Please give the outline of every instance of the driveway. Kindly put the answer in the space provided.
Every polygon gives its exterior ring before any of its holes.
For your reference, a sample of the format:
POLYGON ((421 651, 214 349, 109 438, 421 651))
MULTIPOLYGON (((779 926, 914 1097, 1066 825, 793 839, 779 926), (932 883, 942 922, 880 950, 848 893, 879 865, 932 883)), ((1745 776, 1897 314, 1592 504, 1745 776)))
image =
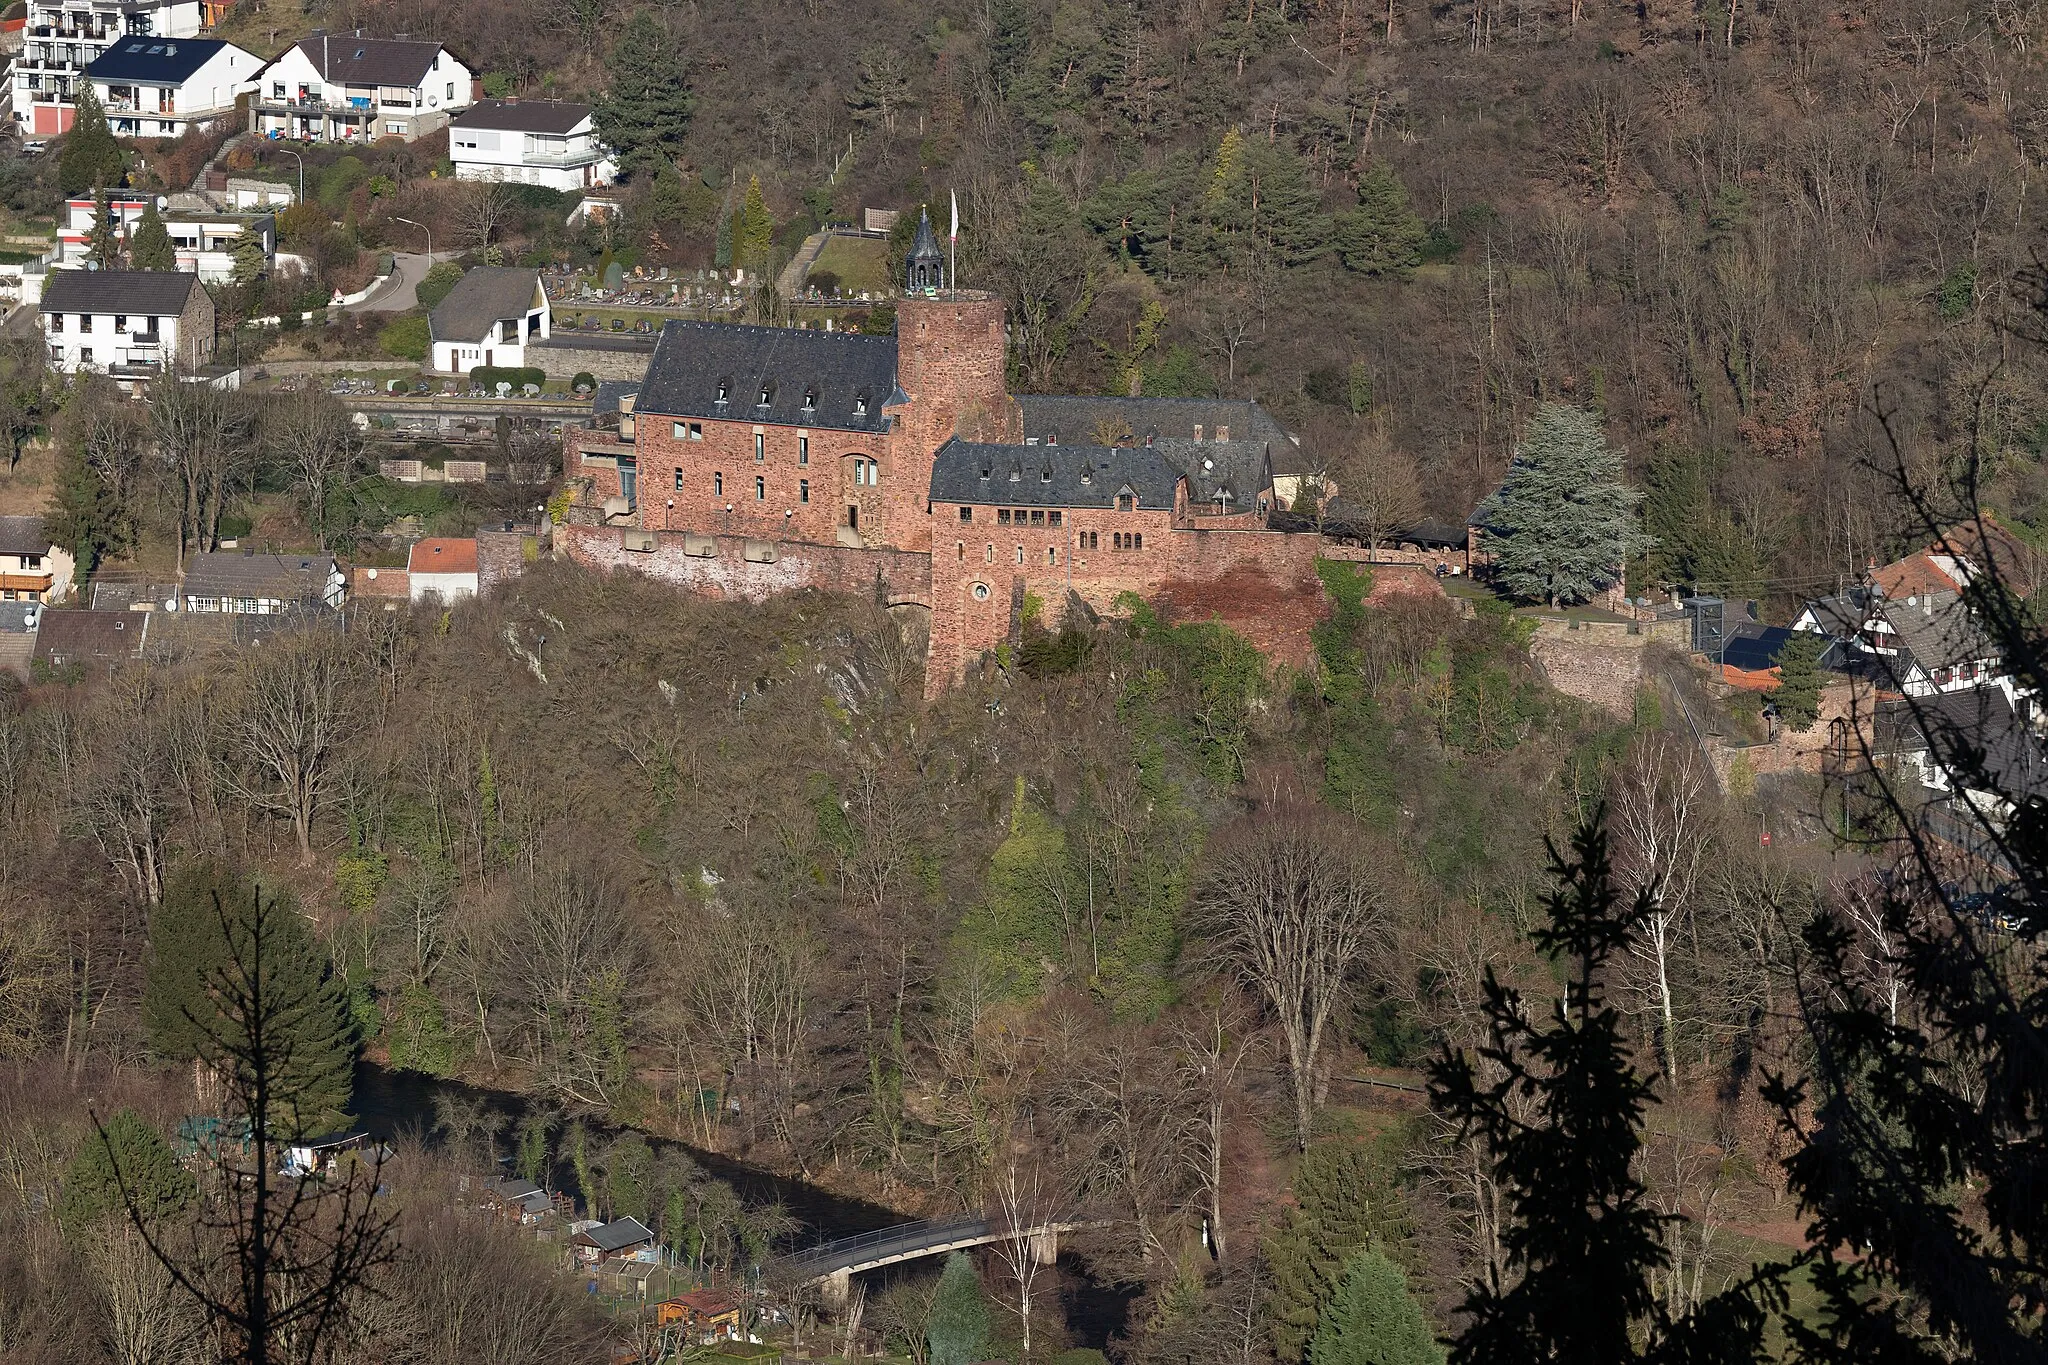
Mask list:
POLYGON ((394 258, 395 270, 382 288, 362 301, 344 308, 345 312, 402 312, 417 306, 416 289, 436 259, 446 258, 441 254, 431 258, 425 254, 395 253, 394 258))

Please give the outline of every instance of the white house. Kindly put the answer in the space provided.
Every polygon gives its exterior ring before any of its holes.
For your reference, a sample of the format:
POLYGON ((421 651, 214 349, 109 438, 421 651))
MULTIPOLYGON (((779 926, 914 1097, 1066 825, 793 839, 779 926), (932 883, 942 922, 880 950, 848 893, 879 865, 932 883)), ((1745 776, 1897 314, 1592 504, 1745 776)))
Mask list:
POLYGON ((211 362, 214 351, 214 305, 194 273, 176 272, 58 270, 50 272, 40 301, 51 367, 63 373, 98 372, 129 380, 147 379, 167 364, 191 371, 211 362))
POLYGON ((564 192, 610 184, 616 175, 616 166, 599 144, 590 105, 555 101, 486 99, 451 120, 450 155, 458 179, 534 184, 564 192))
POLYGON ((477 543, 474 538, 430 538, 414 543, 409 552, 408 575, 411 601, 416 602, 437 595, 444 603, 478 595, 478 566, 477 543))
MULTIPOLYGON (((225 283, 233 278, 235 245, 245 230, 255 236, 267 266, 276 256, 275 216, 267 213, 230 213, 162 207, 158 210, 172 244, 178 269, 197 273, 204 283, 225 283)), ((89 239, 97 218, 97 205, 91 198, 67 199, 64 219, 58 230, 55 260, 58 265, 82 265, 89 257, 89 239)), ((126 244, 150 202, 141 198, 110 198, 108 210, 126 244)))
POLYGON ((40 516, 0 516, 0 600, 49 603, 61 603, 69 594, 76 564, 70 552, 52 543, 40 516))
POLYGON ((316 33, 295 46, 260 73, 251 112, 251 130, 265 137, 313 141, 372 141, 388 135, 410 140, 445 125, 451 115, 474 103, 474 78, 470 69, 436 42, 370 38, 357 33, 316 33))
POLYGON ((537 269, 479 266, 468 271, 430 316, 431 368, 439 373, 464 374, 478 366, 514 368, 526 365, 526 343, 548 339, 551 333, 551 308, 537 269))
POLYGON ((84 72, 105 110, 111 131, 118 137, 179 137, 191 128, 234 116, 237 96, 250 88, 263 63, 258 57, 234 45, 214 39, 129 36, 116 40, 84 72))
POLYGON ((262 555, 229 551, 198 553, 188 561, 180 594, 185 611, 250 615, 274 615, 320 607, 339 608, 345 600, 347 578, 337 562, 329 555, 262 555))
POLYGON ((200 0, 34 0, 22 36, 22 50, 12 69, 13 114, 22 136, 38 138, 59 136, 70 129, 75 115, 75 89, 88 67, 119 39, 130 37, 195 39, 207 22, 207 5, 200 0))

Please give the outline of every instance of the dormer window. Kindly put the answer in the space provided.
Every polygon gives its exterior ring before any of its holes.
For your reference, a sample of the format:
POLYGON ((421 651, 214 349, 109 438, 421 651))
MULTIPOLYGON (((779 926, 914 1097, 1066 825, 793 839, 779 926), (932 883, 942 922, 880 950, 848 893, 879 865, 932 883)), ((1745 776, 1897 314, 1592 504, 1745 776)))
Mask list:
POLYGON ((1056 430, 1048 432, 1046 439, 1046 444, 1056 446, 1058 442, 1058 434, 1056 430))
POLYGON ((757 401, 757 406, 766 407, 772 403, 776 387, 773 381, 762 383, 757 401))
POLYGON ((807 387, 804 394, 802 408, 806 413, 815 411, 817 404, 817 390, 813 387, 807 387))
POLYGON ((730 401, 731 379, 722 377, 718 382, 716 392, 715 402, 722 405, 730 401))
POLYGON ((1041 475, 1041 481, 1045 483, 1049 483, 1053 480, 1054 472, 1051 466, 1048 465, 1042 468, 1041 475))
POLYGON ((853 406, 853 415, 857 418, 866 417, 868 410, 868 396, 866 391, 862 390, 855 395, 853 406))

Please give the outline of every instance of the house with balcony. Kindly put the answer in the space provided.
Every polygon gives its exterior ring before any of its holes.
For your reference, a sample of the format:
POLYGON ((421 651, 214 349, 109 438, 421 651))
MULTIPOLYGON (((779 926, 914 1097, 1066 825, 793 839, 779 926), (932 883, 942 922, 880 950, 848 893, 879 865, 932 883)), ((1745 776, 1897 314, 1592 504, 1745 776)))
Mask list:
POLYGON ((233 44, 213 39, 130 36, 116 40, 84 72, 105 110, 111 132, 117 137, 180 137, 188 130, 234 116, 238 94, 250 89, 263 61, 233 44))
POLYGON ((203 0, 32 0, 22 36, 22 50, 13 67, 13 112, 21 137, 56 137, 70 130, 75 113, 75 92, 89 67, 118 41, 126 38, 195 39, 206 22, 203 0))
MULTIPOLYGON (((174 250, 179 271, 195 272, 204 283, 219 284, 233 279, 235 245, 245 231, 253 235, 260 245, 266 264, 274 259, 276 246, 275 216, 269 213, 237 213, 175 207, 181 198, 189 202, 197 196, 175 196, 159 212, 174 250)), ((58 232, 54 262, 60 266, 81 266, 89 259, 89 241, 98 211, 94 199, 68 199, 58 232)), ((150 202, 137 196, 109 199, 108 209, 124 241, 130 238, 150 202)))
POLYGON ((521 368, 527 364, 527 343, 545 341, 551 333, 551 307, 537 270, 529 268, 479 267, 469 270, 429 316, 432 370, 447 374, 465 374, 477 367, 521 368))
POLYGON ((452 115, 475 103, 475 81, 471 70, 436 42, 322 33, 304 39, 260 73, 250 115, 250 130, 266 138, 308 141, 366 142, 389 136, 411 140, 446 125, 452 115))
POLYGON ((68 596, 76 563, 68 551, 53 543, 41 516, 0 516, 0 600, 11 602, 56 603, 68 596))
POLYGON ((63 373, 98 372, 126 381, 144 382, 168 365, 188 372, 210 363, 214 352, 214 306, 195 273, 178 272, 57 270, 50 273, 40 303, 51 368, 63 373))
POLYGON ((617 166, 599 144, 590 106, 576 102, 487 98, 451 120, 449 153, 458 179, 533 184, 561 191, 575 191, 612 183, 617 166))

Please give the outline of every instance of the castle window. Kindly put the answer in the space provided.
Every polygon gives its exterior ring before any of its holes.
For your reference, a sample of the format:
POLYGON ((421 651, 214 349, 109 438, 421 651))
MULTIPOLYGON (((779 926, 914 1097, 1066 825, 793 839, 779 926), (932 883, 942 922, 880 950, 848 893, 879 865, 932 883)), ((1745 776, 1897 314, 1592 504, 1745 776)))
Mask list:
POLYGON ((674 490, 679 492, 684 491, 684 474, 681 468, 677 468, 674 473, 674 490))
POLYGON ((804 411, 809 412, 816 410, 817 392, 814 386, 806 388, 802 407, 804 411))
POLYGON ((799 450, 799 466, 807 466, 809 462, 808 437, 802 436, 798 437, 799 450))
POLYGON ((703 438, 703 431, 701 423, 693 423, 689 423, 688 434, 688 439, 695 441, 701 441, 703 438))
POLYGON ((973 510, 971 506, 963 505, 959 508, 959 518, 962 523, 971 523, 973 519, 973 510))
POLYGON ((1033 525, 1043 525, 1045 521, 1045 513, 1041 510, 1033 510, 1030 514, 1030 523, 1033 525))
POLYGON ((681 440, 687 439, 687 432, 686 425, 681 422, 676 422, 672 424, 672 439, 681 440))
POLYGON ((765 482, 764 478, 757 476, 754 481, 756 501, 761 501, 765 500, 765 482))
POLYGON ((1120 532, 1114 532, 1112 540, 1112 549, 1120 552, 1123 548, 1124 535, 1120 532))
POLYGON ((719 497, 723 497, 723 487, 722 472, 714 472, 714 494, 719 497))
POLYGON ((765 437, 763 433, 757 432, 753 436, 754 444, 754 457, 757 464, 765 461, 765 437))
POLYGON ((1132 540, 1132 548, 1138 551, 1142 551, 1143 547, 1142 533, 1134 533, 1131 538, 1132 540))
POLYGON ((964 541, 956 541, 956 547, 957 557, 960 562, 964 562, 965 555, 964 546, 964 541))
POLYGON ((1136 497, 1128 491, 1119 495, 1117 501, 1117 511, 1128 512, 1135 510, 1136 497))
POLYGON ((855 396, 852 414, 856 417, 863 417, 867 416, 868 402, 866 391, 862 391, 855 396))
POLYGON ((1057 565, 1057 549, 1050 546, 1047 550, 1047 559, 1048 565, 1057 565))
POLYGON ((1062 524, 1062 512, 1059 510, 1051 510, 1046 514, 1049 526, 1057 527, 1062 524))
POLYGON ((1009 508, 1001 508, 997 510, 997 523, 1000 525, 1007 525, 1011 523, 1012 514, 1009 508))
POLYGON ((1099 532, 1093 531, 1079 532, 1078 541, 1079 548, 1090 550, 1099 550, 1099 532))
POLYGON ((990 590, 987 584, 977 582, 972 585, 972 595, 976 601, 986 601, 990 595, 990 590))
POLYGON ((1024 547, 1019 544, 1016 548, 1016 562, 1021 566, 1024 562, 1024 547))
POLYGON ((993 542, 987 544, 985 551, 985 563, 993 564, 993 542))
POLYGON ((805 504, 810 502, 810 482, 806 479, 799 481, 799 502, 805 504))
POLYGON ((729 378, 721 378, 717 383, 715 402, 722 405, 729 401, 731 382, 729 378))

